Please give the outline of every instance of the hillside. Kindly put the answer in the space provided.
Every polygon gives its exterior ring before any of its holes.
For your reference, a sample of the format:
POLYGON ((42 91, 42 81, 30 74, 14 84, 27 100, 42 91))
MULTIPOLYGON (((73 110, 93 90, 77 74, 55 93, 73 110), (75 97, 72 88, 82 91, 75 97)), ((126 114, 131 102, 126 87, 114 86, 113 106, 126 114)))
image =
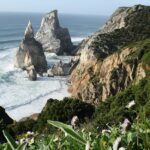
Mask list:
POLYGON ((90 37, 84 41, 78 49, 76 54, 79 58, 79 62, 75 69, 71 72, 69 91, 73 96, 93 104, 97 104, 105 100, 109 97, 114 95, 118 92, 126 88, 132 84, 137 84, 140 80, 144 78, 149 70, 149 65, 148 58, 149 54, 150 32, 150 18, 150 7, 146 6, 139 5, 132 7, 122 7, 117 10, 110 18, 102 28, 90 37))

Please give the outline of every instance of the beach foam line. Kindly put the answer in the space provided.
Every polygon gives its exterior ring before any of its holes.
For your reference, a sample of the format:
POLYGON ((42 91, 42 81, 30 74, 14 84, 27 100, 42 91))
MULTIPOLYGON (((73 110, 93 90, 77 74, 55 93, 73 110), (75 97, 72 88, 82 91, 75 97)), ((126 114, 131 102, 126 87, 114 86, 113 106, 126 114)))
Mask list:
POLYGON ((56 92, 60 92, 63 87, 63 83, 62 82, 64 81, 58 80, 60 85, 61 86, 56 89, 47 93, 42 94, 38 96, 33 99, 29 100, 27 100, 23 103, 17 105, 13 105, 8 107, 5 107, 6 111, 10 111, 19 107, 23 106, 28 105, 39 99, 48 96, 46 95, 51 95, 51 94, 56 92))
POLYGON ((33 99, 29 102, 30 101, 20 104, 22 105, 16 105, 5 108, 7 113, 9 113, 7 114, 15 120, 18 121, 23 118, 26 117, 30 116, 31 115, 36 113, 40 113, 45 105, 46 105, 48 99, 53 98, 51 99, 56 99, 61 100, 65 97, 67 97, 71 95, 67 92, 66 88, 67 90, 67 86, 68 85, 64 84, 66 79, 62 80, 61 78, 60 81, 60 87, 58 87, 58 89, 51 91, 47 93, 45 93, 34 99, 33 99))

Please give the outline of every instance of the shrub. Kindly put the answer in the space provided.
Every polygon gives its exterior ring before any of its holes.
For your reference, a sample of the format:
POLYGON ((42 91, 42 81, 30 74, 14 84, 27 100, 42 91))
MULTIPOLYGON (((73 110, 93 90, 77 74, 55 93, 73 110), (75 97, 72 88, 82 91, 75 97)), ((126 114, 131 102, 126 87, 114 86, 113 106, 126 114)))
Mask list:
POLYGON ((32 119, 28 119, 25 121, 21 122, 17 122, 14 124, 9 126, 8 130, 15 136, 21 134, 22 134, 28 131, 37 131, 41 133, 46 133, 51 132, 51 133, 55 131, 55 129, 53 128, 49 128, 49 126, 47 124, 47 120, 52 120, 59 121, 70 124, 70 122, 73 116, 77 115, 78 116, 81 123, 85 121, 87 117, 88 118, 91 118, 95 110, 94 106, 91 106, 93 105, 81 101, 76 99, 68 98, 64 98, 62 101, 51 99, 47 101, 47 103, 40 114, 37 121, 31 120, 32 119))
POLYGON ((5 109, 1 107, 0 108, 0 141, 2 141, 4 139, 2 134, 2 130, 7 128, 7 124, 8 125, 13 123, 13 120, 9 117, 5 111, 5 109))
POLYGON ((91 118, 95 110, 94 106, 91 106, 93 105, 81 101, 77 99, 67 98, 65 98, 61 101, 51 99, 49 100, 48 101, 45 107, 39 116, 39 118, 36 125, 35 129, 41 132, 43 131, 43 127, 45 126, 45 129, 50 129, 47 126, 47 120, 51 120, 60 121, 66 123, 70 123, 71 120, 73 116, 77 115, 79 117, 80 121, 81 122, 85 121, 85 118, 91 118))
POLYGON ((146 114, 149 115, 150 113, 149 107, 150 103, 150 79, 144 79, 137 85, 133 85, 124 90, 125 91, 120 92, 114 96, 111 97, 106 100, 106 102, 103 102, 99 105, 94 114, 94 125, 100 129, 106 128, 108 126, 105 124, 109 123, 111 125, 117 125, 125 119, 123 118, 127 118, 131 120, 129 121, 134 121, 134 120, 139 112, 141 107, 145 107, 146 114), (134 100, 136 104, 132 109, 127 109, 126 106, 131 100, 134 100))

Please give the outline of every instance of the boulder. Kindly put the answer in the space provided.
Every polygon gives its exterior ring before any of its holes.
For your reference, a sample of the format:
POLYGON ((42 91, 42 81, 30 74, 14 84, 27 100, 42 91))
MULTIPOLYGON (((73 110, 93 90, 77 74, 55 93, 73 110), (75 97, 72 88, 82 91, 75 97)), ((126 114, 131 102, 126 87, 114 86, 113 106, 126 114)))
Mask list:
POLYGON ((36 40, 43 44, 44 51, 45 51, 58 54, 60 55, 67 54, 71 54, 71 52, 73 49, 73 44, 72 44, 69 32, 67 28, 62 28, 59 23, 58 15, 57 14, 57 10, 54 10, 43 17, 40 28, 36 34, 35 36, 36 40))
POLYGON ((35 81, 37 78, 37 74, 34 68, 30 70, 29 69, 28 76, 29 74, 29 78, 31 81, 35 81))
POLYGON ((56 76, 64 76, 65 74, 63 69, 63 65, 62 62, 57 63, 59 64, 54 64, 51 69, 48 70, 48 76, 53 76, 51 75, 56 76))
POLYGON ((48 69, 47 72, 48 77, 54 77, 54 75, 52 71, 52 69, 48 69))
POLYGON ((15 67, 23 69, 28 70, 29 73, 29 70, 28 68, 33 65, 35 70, 32 70, 30 73, 32 74, 33 72, 34 76, 34 80, 35 78, 35 72, 39 73, 39 74, 43 73, 47 71, 47 63, 41 43, 40 43, 34 39, 34 33, 31 22, 29 21, 28 25, 25 31, 25 37, 21 43, 18 49, 17 50, 15 57, 15 67))
POLYGON ((48 69, 47 73, 49 77, 58 76, 65 76, 69 75, 72 65, 72 62, 68 63, 64 63, 64 64, 60 61, 59 63, 55 64, 49 69, 48 69))

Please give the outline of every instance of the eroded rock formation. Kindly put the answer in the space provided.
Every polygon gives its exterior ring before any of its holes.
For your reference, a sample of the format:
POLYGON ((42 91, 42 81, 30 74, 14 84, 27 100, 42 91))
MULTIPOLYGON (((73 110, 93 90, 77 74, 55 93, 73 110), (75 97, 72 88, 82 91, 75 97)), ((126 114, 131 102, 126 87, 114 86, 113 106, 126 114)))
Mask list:
POLYGON ((36 34, 35 38, 36 38, 37 42, 38 41, 42 44, 44 51, 55 53, 59 55, 67 54, 71 54, 73 49, 73 47, 70 36, 69 32, 67 28, 62 28, 59 23, 58 15, 57 14, 57 10, 54 10, 43 17, 40 28, 36 34))
POLYGON ((34 33, 31 22, 29 21, 28 25, 25 31, 25 37, 21 43, 16 53, 15 58, 15 67, 16 67, 27 70, 28 74, 29 72, 29 76, 30 80, 34 75, 34 81, 35 79, 35 74, 38 73, 40 74, 47 71, 47 63, 42 46, 39 42, 35 40, 34 35, 34 33), (32 70, 28 70, 31 68, 32 68, 32 70))

